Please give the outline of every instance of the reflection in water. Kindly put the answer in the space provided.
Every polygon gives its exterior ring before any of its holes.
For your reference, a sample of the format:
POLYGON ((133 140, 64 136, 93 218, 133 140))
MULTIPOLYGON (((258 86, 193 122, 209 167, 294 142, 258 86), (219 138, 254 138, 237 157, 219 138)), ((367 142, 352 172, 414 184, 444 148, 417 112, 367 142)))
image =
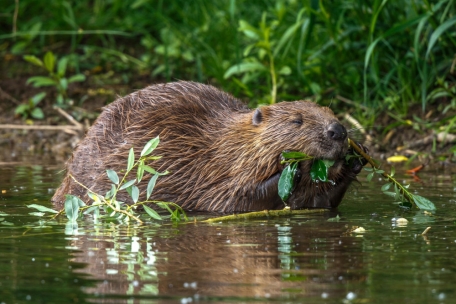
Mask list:
POLYGON ((46 166, 23 166, 19 167, 0 167, 0 303, 72 303, 79 302, 114 303, 191 303, 208 301, 227 302, 269 301, 292 303, 315 302, 400 303, 407 303, 450 302, 456 295, 454 284, 456 276, 456 182, 453 175, 438 171, 420 175, 422 183, 413 185, 414 191, 431 199, 439 210, 432 216, 419 211, 406 211, 396 208, 388 197, 378 194, 381 183, 365 183, 352 189, 339 209, 341 216, 340 222, 327 222, 329 214, 251 221, 240 221, 212 225, 200 223, 130 226, 113 223, 94 224, 90 218, 78 222, 79 226, 69 223, 64 219, 46 222, 40 217, 30 215, 31 210, 25 206, 32 203, 52 206, 49 200, 59 180, 58 169, 50 169, 46 166), (354 226, 362 226, 367 230, 362 236, 350 232, 354 226), (401 225, 391 219, 407 218, 407 225, 401 225), (420 234, 429 226, 433 227, 424 237, 420 234))
POLYGON ((173 296, 183 298, 201 299, 210 297, 259 298, 290 298, 306 296, 333 296, 345 291, 343 285, 348 280, 362 281, 364 277, 362 260, 350 251, 359 251, 360 243, 358 238, 342 236, 345 230, 344 225, 336 223, 327 223, 320 215, 317 221, 306 218, 294 219, 294 223, 283 219, 281 223, 264 221, 215 225, 197 224, 185 224, 173 227, 132 228, 126 231, 115 228, 96 231, 70 237, 71 248, 75 249, 73 262, 87 263, 87 267, 80 271, 89 274, 100 282, 96 288, 86 290, 86 292, 101 295, 140 295, 173 296))

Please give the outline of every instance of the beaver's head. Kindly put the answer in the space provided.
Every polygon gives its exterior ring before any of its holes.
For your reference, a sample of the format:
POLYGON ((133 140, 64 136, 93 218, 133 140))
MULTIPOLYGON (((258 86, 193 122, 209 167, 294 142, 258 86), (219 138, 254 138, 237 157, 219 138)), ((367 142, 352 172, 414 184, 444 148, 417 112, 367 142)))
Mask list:
POLYGON ((270 148, 271 153, 278 154, 285 150, 303 152, 309 155, 317 158, 334 160, 341 159, 346 153, 348 148, 347 137, 347 130, 337 119, 331 109, 326 107, 322 107, 310 101, 296 101, 294 102, 284 102, 256 109, 252 116, 252 121, 253 125, 261 128, 261 132, 262 144, 270 148))

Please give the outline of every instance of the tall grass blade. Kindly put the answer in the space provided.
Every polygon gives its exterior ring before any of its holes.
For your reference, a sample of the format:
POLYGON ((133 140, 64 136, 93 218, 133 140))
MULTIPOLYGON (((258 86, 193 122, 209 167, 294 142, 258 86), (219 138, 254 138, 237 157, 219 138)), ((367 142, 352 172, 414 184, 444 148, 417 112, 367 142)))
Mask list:
POLYGON ((456 16, 454 16, 454 17, 448 20, 439 26, 433 33, 430 38, 427 51, 426 54, 426 59, 428 58, 431 51, 433 47, 441 35, 448 29, 455 24, 456 24, 456 16))

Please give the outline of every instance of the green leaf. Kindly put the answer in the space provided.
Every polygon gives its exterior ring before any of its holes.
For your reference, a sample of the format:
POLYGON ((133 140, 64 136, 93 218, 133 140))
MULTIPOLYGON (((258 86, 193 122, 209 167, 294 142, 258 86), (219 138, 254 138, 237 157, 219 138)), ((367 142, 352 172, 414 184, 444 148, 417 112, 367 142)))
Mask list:
POLYGON ((338 214, 336 217, 329 218, 327 221, 330 222, 339 222, 340 220, 340 218, 338 214))
POLYGON ((304 153, 300 152, 282 152, 282 157, 285 159, 311 159, 312 157, 304 153))
POLYGON ((230 67, 225 73, 223 77, 226 79, 232 76, 232 75, 241 74, 246 72, 267 71, 267 69, 262 63, 258 62, 244 62, 230 67))
POLYGON ((156 211, 149 207, 145 205, 143 205, 144 210, 149 214, 149 216, 153 218, 158 220, 162 220, 162 218, 156 211))
POLYGON ((173 212, 169 206, 168 203, 162 202, 161 203, 157 203, 157 205, 163 209, 165 209, 169 211, 169 213, 172 213, 173 212))
POLYGON ((294 178, 297 170, 298 162, 294 162, 290 164, 291 165, 285 167, 280 176, 278 184, 278 193, 282 201, 286 202, 288 199, 293 189, 294 183, 294 178))
POLYGON ((77 82, 82 82, 86 80, 86 78, 84 74, 77 74, 72 76, 68 79, 68 83, 77 82))
POLYGON ((332 166, 333 166, 335 162, 336 161, 332 160, 322 159, 324 160, 320 160, 323 162, 327 169, 328 169, 332 166))
POLYGON ((374 174, 374 173, 375 172, 372 172, 368 174, 366 178, 369 183, 372 179, 374 174))
POLYGON ((432 34, 429 40, 428 47, 425 58, 427 59, 431 50, 438 39, 446 30, 455 24, 456 24, 456 16, 453 16, 453 17, 449 19, 439 26, 432 34))
POLYGON ((56 59, 54 55, 51 51, 49 51, 45 54, 44 59, 44 65, 48 72, 52 73, 54 71, 54 67, 55 65, 56 59))
POLYGON ((395 199, 398 199, 398 196, 396 192, 387 191, 383 191, 384 194, 389 196, 395 199))
POLYGON ((114 184, 111 184, 111 189, 106 193, 105 198, 105 199, 109 199, 113 197, 116 192, 116 188, 114 184))
POLYGON ((155 174, 160 175, 160 176, 169 174, 169 171, 165 171, 160 173, 161 172, 158 172, 154 169, 151 167, 146 165, 142 165, 141 168, 145 171, 150 173, 154 175, 155 174))
POLYGON ((45 213, 41 212, 30 212, 29 215, 31 215, 41 217, 45 215, 45 213))
POLYGON ((158 136, 153 139, 150 140, 144 147, 140 155, 142 158, 142 156, 146 156, 148 155, 158 146, 159 142, 159 136, 158 136))
POLYGON ((392 166, 390 172, 390 176, 393 177, 395 173, 395 168, 396 167, 392 166))
POLYGON ((43 63, 40 59, 35 56, 31 55, 26 55, 22 58, 28 62, 29 62, 37 66, 43 67, 43 63))
POLYGON ((58 61, 57 68, 57 73, 59 77, 64 77, 64 74, 65 76, 68 61, 68 57, 63 57, 58 61))
POLYGON ((37 209, 38 211, 45 212, 55 213, 55 214, 59 212, 57 211, 44 206, 35 204, 30 204, 32 205, 27 205, 28 209, 29 208, 37 209))
POLYGON ((68 89, 68 80, 65 78, 61 78, 59 82, 62 89, 65 91, 68 89))
POLYGON ((83 213, 84 214, 89 214, 95 211, 95 210, 100 208, 100 206, 98 205, 94 205, 96 206, 92 206, 86 209, 83 213))
POLYGON ((155 187, 156 181, 159 175, 157 174, 155 174, 149 181, 147 187, 146 201, 147 200, 148 200, 153 191, 154 187, 155 187))
POLYGON ((35 87, 49 86, 56 85, 57 83, 55 80, 49 77, 41 76, 33 76, 35 77, 30 77, 26 82, 26 84, 30 84, 30 83, 35 87))
POLYGON ((118 185, 119 183, 119 178, 117 174, 114 170, 108 169, 106 172, 108 177, 114 184, 118 185))
POLYGON ((327 168, 325 161, 321 160, 318 159, 313 162, 310 172, 310 174, 312 181, 316 182, 317 181, 327 182, 328 180, 328 166, 327 168))
POLYGON ((133 147, 132 147, 129 152, 127 167, 127 171, 130 171, 133 167, 135 160, 134 150, 133 147))
POLYGON ((96 194, 89 191, 88 193, 87 193, 90 198, 96 203, 101 203, 101 201, 100 197, 96 194))
POLYGON ((42 110, 40 109, 42 108, 35 108, 30 112, 32 113, 30 113, 33 118, 38 119, 42 119, 44 118, 44 114, 42 110))
POLYGON ((436 209, 435 205, 429 200, 421 196, 414 194, 411 195, 414 201, 418 208, 425 210, 435 211, 436 209))
POLYGON ((62 94, 58 94, 56 100, 58 105, 63 105, 64 103, 64 99, 62 94))
POLYGON ((136 203, 138 201, 139 197, 139 190, 137 186, 132 186, 131 188, 132 192, 131 190, 131 196, 134 203, 136 203))
POLYGON ((290 75, 292 72, 291 68, 287 66, 283 66, 279 71, 278 73, 281 75, 290 75))
POLYGON ((137 177, 138 183, 142 180, 144 173, 144 161, 145 160, 141 159, 137 170, 137 177))
POLYGON ((22 105, 17 106, 15 110, 15 114, 24 114, 26 118, 27 114, 28 110, 29 110, 29 106, 25 104, 20 104, 22 105))
POLYGON ((121 186, 119 190, 122 190, 127 188, 133 185, 136 181, 136 179, 132 179, 134 180, 131 180, 125 183, 121 186))
POLYGON ((364 68, 366 71, 369 64, 369 61, 374 50, 376 45, 383 39, 400 32, 417 23, 422 19, 428 17, 426 16, 428 15, 424 14, 415 17, 409 20, 407 20, 391 28, 385 32, 379 37, 370 44, 366 52, 364 62, 364 68))
MULTIPOLYGON (((300 27, 303 21, 300 20, 291 26, 282 34, 280 39, 276 46, 275 45, 273 56, 276 57, 280 52, 282 48, 286 43, 292 39, 296 32, 300 27)), ((290 71, 291 73, 291 68, 290 71)))
POLYGON ((144 165, 140 167, 144 168, 142 169, 152 174, 158 174, 158 172, 156 170, 149 166, 145 165, 144 165))
POLYGON ((76 221, 78 217, 79 208, 80 206, 79 202, 79 198, 76 197, 72 195, 65 195, 66 199, 64 205, 65 212, 67 217, 70 221, 76 221))
POLYGON ((246 21, 242 20, 239 21, 239 26, 238 30, 242 32, 248 37, 255 40, 258 40, 261 35, 261 32, 251 25, 246 21))
POLYGON ((382 186, 381 189, 382 192, 389 190, 390 186, 391 188, 392 183, 390 182, 391 183, 387 183, 382 186))
POLYGON ((41 102, 44 97, 46 96, 46 92, 41 92, 35 95, 30 99, 33 105, 34 106, 35 106, 40 102, 41 102))

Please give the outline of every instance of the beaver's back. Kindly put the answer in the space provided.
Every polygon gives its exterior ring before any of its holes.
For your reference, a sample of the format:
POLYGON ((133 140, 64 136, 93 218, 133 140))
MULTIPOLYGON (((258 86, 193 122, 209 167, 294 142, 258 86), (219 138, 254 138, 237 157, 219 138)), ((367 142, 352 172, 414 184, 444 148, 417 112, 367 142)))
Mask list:
MULTIPOLYGON (((65 194, 73 194, 87 200, 86 191, 72 180, 68 174, 93 191, 103 194, 109 189, 109 182, 106 178, 106 169, 112 169, 118 172, 126 167, 126 157, 130 148, 134 147, 137 155, 148 141, 159 135, 162 142, 153 154, 163 156, 163 160, 155 163, 162 170, 168 170, 175 172, 184 168, 191 168, 187 165, 196 159, 214 143, 223 132, 222 130, 236 119, 238 113, 248 112, 248 108, 241 102, 230 95, 211 86, 190 82, 175 82, 165 84, 153 85, 124 97, 118 99, 106 107, 89 130, 85 138, 81 141, 67 164, 67 176, 62 184, 52 199, 54 203, 63 204, 65 194)), ((179 183, 178 178, 174 178, 174 182, 179 183)))

